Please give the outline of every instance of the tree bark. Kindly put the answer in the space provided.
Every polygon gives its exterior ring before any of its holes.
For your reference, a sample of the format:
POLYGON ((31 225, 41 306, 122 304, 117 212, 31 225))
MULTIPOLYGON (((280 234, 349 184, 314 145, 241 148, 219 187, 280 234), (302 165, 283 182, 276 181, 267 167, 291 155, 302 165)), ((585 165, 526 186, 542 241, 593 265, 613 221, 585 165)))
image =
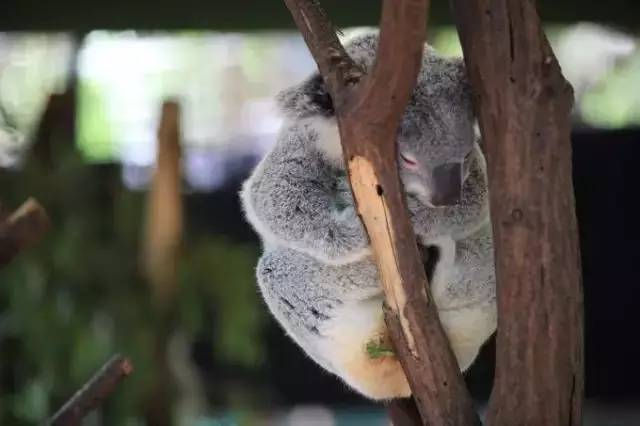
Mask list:
POLYGON ((580 425, 583 390, 583 350, 582 295, 578 238, 571 170, 570 113, 573 98, 571 87, 563 77, 557 61, 542 30, 534 2, 515 0, 452 0, 468 72, 473 87, 475 104, 486 149, 497 276, 498 318, 496 372, 487 421, 492 425, 580 425))
POLYGON ((88 413, 97 408, 114 392, 118 384, 127 376, 133 372, 133 366, 128 358, 123 357, 120 355, 116 355, 101 367, 101 369, 49 420, 47 424, 51 426, 76 426, 81 424, 82 420, 88 413))
POLYGON ((439 320, 436 306, 430 296, 424 269, 419 257, 414 233, 409 221, 402 185, 399 179, 396 157, 396 137, 400 120, 415 84, 420 67, 426 28, 427 0, 384 0, 383 5, 380 36, 376 62, 370 75, 363 75, 343 49, 330 23, 315 0, 285 0, 317 64, 334 102, 347 167, 359 214, 370 238, 385 294, 385 316, 391 339, 408 378, 423 423, 431 425, 469 425, 479 423, 472 402, 466 389, 455 358, 439 320))
POLYGON ((7 216, 3 213, 0 219, 0 267, 7 264, 21 251, 37 243, 51 227, 50 221, 43 207, 34 198, 29 198, 12 214, 7 216))

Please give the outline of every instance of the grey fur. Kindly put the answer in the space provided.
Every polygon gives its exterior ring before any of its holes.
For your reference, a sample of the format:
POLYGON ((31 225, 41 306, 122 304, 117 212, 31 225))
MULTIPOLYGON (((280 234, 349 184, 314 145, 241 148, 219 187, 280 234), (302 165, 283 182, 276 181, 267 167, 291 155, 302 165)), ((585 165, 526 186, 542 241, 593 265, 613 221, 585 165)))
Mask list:
MULTIPOLYGON (((332 117, 333 107, 320 78, 315 74, 304 82, 282 92, 278 97, 278 102, 289 121, 280 134, 274 148, 263 160, 243 188, 243 201, 250 221, 268 244, 281 245, 301 251, 331 264, 341 264, 361 259, 369 253, 367 237, 352 207, 343 209, 336 202, 336 182, 344 172, 336 124, 332 117), (324 135, 326 128, 335 128, 335 138, 329 138, 324 135)), ((434 168, 446 163, 463 163, 466 157, 472 157, 475 139, 470 91, 466 80, 462 61, 458 59, 446 59, 437 55, 433 49, 426 47, 423 63, 416 87, 406 110, 398 133, 399 159, 403 154, 416 160, 421 166, 416 170, 400 166, 400 173, 406 190, 425 205, 430 205, 435 186, 433 176, 434 168)), ((368 69, 372 64, 377 43, 377 33, 355 38, 345 48, 363 68, 368 69)))
MULTIPOLYGON (((372 392, 350 376, 340 356, 336 354, 343 343, 331 323, 339 325, 350 338, 359 339, 354 346, 363 350, 368 342, 375 338, 375 334, 367 334, 368 327, 353 323, 353 316, 344 313, 352 311, 367 318, 381 317, 383 296, 377 268, 371 257, 341 266, 328 265, 300 252, 285 248, 276 248, 265 252, 257 265, 257 278, 261 293, 269 309, 291 338, 317 363, 328 371, 341 377, 349 385, 369 398, 380 399, 408 396, 391 390, 382 394, 372 392), (363 329, 363 335, 354 337, 353 329, 363 329)), ((455 243, 453 253, 449 252, 446 242, 433 241, 440 249, 441 257, 430 284, 441 321, 462 370, 466 370, 472 363, 484 342, 491 336, 496 326, 495 295, 495 277, 490 223, 486 223, 473 234, 455 243)), ((371 375, 377 374, 372 368, 371 375)))
MULTIPOLYGON (((381 399, 407 395, 408 387, 399 364, 372 363, 361 354, 367 343, 385 331, 381 316, 382 290, 365 231, 355 212, 352 195, 346 179, 331 101, 319 77, 314 75, 302 83, 284 91, 278 97, 278 102, 288 119, 270 153, 261 161, 243 187, 241 198, 248 219, 262 239, 265 251, 257 266, 257 279, 263 296, 270 310, 290 336, 320 365, 366 396, 381 399)), ((462 369, 468 368, 483 343, 495 330, 495 277, 484 158, 475 139, 470 94, 461 60, 440 58, 431 48, 425 46, 425 55, 417 84, 398 131, 399 171, 407 193, 407 202, 414 229, 421 245, 439 247, 440 258, 433 274, 432 291, 444 326, 462 369), (464 183, 459 205, 435 208, 431 204, 434 182, 431 174, 438 165, 464 163, 464 183), (420 167, 409 167, 403 164, 402 156, 413 158, 420 167)), ((377 33, 352 39, 345 48, 365 70, 370 68, 375 54, 377 33)))

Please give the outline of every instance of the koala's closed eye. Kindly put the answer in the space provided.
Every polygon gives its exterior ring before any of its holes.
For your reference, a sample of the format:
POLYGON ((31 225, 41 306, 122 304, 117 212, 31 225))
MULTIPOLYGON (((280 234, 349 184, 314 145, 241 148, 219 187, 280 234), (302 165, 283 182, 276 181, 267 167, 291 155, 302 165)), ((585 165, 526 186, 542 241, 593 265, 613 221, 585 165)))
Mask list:
POLYGON ((400 152, 400 156, 404 165, 408 168, 412 170, 414 170, 418 168, 418 164, 416 159, 412 155, 405 153, 400 152))

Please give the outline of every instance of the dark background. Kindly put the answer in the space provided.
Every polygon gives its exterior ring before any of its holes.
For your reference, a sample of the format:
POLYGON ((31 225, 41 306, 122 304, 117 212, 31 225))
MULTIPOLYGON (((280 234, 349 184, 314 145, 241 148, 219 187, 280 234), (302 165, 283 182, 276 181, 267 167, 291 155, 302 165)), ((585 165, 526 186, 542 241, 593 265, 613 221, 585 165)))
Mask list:
MULTIPOLYGON (((137 28, 142 29, 180 29, 251 30, 292 28, 292 22, 283 2, 276 0, 239 0, 231 2, 208 0, 141 0, 133 2, 124 0, 90 2, 79 0, 59 0, 55 2, 43 2, 35 0, 4 0, 2 7, 4 13, 0 14, 0 29, 11 30, 76 30, 137 28)), ((545 22, 566 23, 581 21, 594 21, 619 26, 630 29, 637 29, 640 4, 627 0, 610 0, 605 2, 594 0, 567 0, 560 2, 553 0, 542 0, 538 2, 541 16, 545 22)), ((370 25, 378 20, 381 2, 377 0, 323 0, 322 4, 337 26, 370 25)), ((430 22, 440 24, 452 23, 448 1, 432 1, 430 12, 430 22)))

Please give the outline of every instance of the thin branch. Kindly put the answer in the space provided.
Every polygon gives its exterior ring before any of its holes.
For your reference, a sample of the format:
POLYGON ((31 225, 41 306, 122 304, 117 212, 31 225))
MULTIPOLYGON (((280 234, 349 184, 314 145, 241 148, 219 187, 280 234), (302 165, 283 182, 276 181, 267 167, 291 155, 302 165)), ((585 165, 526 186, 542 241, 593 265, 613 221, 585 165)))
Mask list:
POLYGON ((582 424, 583 360, 582 297, 579 249, 571 166, 570 113, 573 98, 571 87, 564 78, 542 29, 534 1, 451 0, 454 10, 470 81, 473 85, 474 101, 487 154, 489 189, 495 251, 498 303, 498 325, 496 341, 496 373, 487 418, 491 425, 539 425, 560 426, 582 424))
POLYGON ((455 358, 439 320, 437 309, 429 294, 429 288, 405 204, 404 192, 398 174, 396 158, 396 137, 400 121, 418 75, 425 36, 428 0, 384 0, 379 45, 375 66, 371 74, 345 85, 345 71, 353 69, 327 18, 314 0, 285 0, 316 61, 334 100, 344 154, 357 207, 370 239, 385 294, 385 317, 392 342, 409 381, 423 423, 431 425, 470 425, 479 423, 472 401, 466 389, 455 358))
POLYGON ((284 0, 314 59, 332 97, 335 108, 339 110, 344 103, 348 93, 345 89, 349 86, 357 83, 364 73, 349 56, 340 42, 335 32, 334 27, 321 7, 318 0, 284 0))
POLYGON ((81 421, 88 413, 101 405, 115 390, 118 384, 127 376, 133 372, 133 366, 129 359, 120 355, 116 355, 100 368, 100 370, 48 421, 49 426, 72 426, 79 425, 81 421))
POLYGON ((6 265, 21 251, 30 247, 40 240, 43 236, 50 228, 50 221, 43 207, 34 198, 29 198, 12 214, 4 218, 0 224, 0 266, 6 265))

